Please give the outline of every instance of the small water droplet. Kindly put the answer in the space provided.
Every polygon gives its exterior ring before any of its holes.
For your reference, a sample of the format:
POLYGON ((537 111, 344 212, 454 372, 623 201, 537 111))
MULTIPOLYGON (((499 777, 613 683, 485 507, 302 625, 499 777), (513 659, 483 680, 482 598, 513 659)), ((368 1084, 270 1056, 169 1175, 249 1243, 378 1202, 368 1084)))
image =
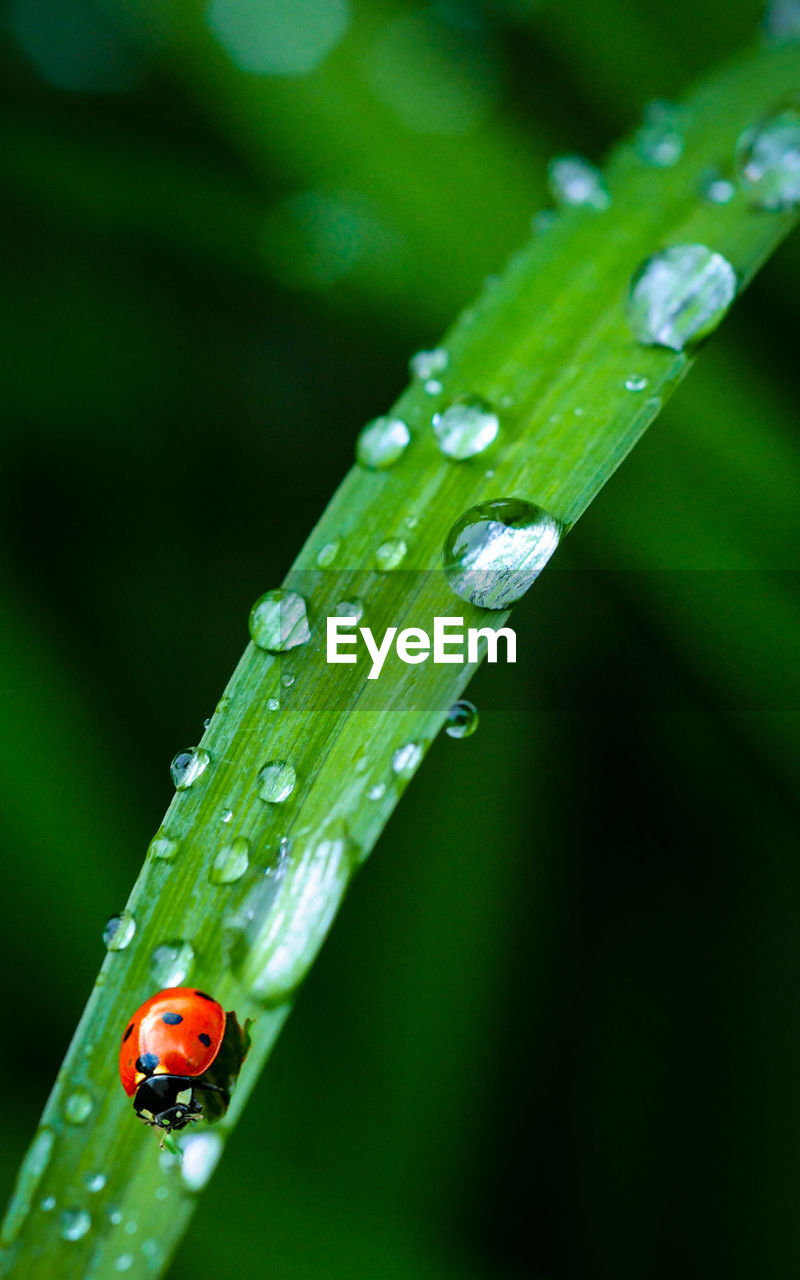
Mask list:
POLYGON ((98 1193, 106 1186, 106 1176, 100 1172, 86 1174, 85 1181, 87 1188, 90 1193, 98 1193))
POLYGON ((281 675, 280 680, 281 686, 287 689, 293 686, 296 680, 295 674, 291 672, 286 672, 281 675))
POLYGON ((800 111, 788 108, 743 131, 737 143, 736 160, 738 174, 756 206, 769 211, 789 210, 800 204, 800 111))
POLYGON ((114 952, 121 951, 127 948, 133 938, 136 931, 135 917, 126 909, 121 913, 113 915, 106 923, 103 933, 103 941, 107 949, 114 952))
POLYGON ((233 809, 227 808, 222 813, 220 817, 221 823, 226 825, 230 824, 234 816, 233 809))
POLYGON ((712 169, 704 172, 700 181, 700 192, 703 199, 712 204, 723 205, 731 202, 736 194, 736 188, 733 182, 726 178, 717 170, 712 169))
POLYGON ((249 865, 249 841, 244 837, 236 837, 230 844, 223 847, 217 854, 209 874, 209 879, 212 883, 223 885, 236 882, 245 874, 249 865))
POLYGON ((324 544, 319 550, 316 557, 316 565, 320 568, 328 568, 334 563, 339 552, 341 545, 340 540, 336 539, 324 544))
POLYGON ((192 747, 177 754, 171 763, 170 770, 174 786, 177 790, 182 791, 190 788, 205 771, 210 763, 211 758, 208 752, 202 747, 192 747))
POLYGON ((141 1251, 144 1256, 148 1258, 154 1259, 157 1257, 159 1250, 158 1242, 154 1239, 148 1239, 143 1242, 141 1246, 141 1251))
POLYGON ((50 1194, 42 1200, 40 1207, 42 1212, 49 1213, 56 1207, 56 1198, 50 1194))
POLYGON ((375 551, 375 564, 380 571, 387 572, 397 568, 402 562, 407 552, 407 543, 402 539, 390 539, 380 545, 375 551))
POLYGON ((424 382, 433 378, 447 369, 449 361, 449 355, 445 348, 440 347, 429 350, 422 350, 413 355, 410 361, 410 371, 412 376, 424 382))
POLYGON ((155 1198, 162 1201, 168 1198, 169 1194, 169 1188, 163 1185, 159 1185, 155 1191, 155 1198))
POLYGON ((455 739, 463 739, 473 735, 479 725, 479 714, 476 707, 467 700, 459 700, 452 705, 448 711, 445 731, 448 736, 455 739))
POLYGON ((76 1241, 84 1237, 89 1231, 91 1227, 91 1216, 85 1209, 75 1208, 66 1208, 61 1215, 61 1238, 66 1241, 76 1241))
POLYGON ((558 546, 561 530, 555 518, 538 506, 519 499, 500 499, 471 507, 451 528, 443 548, 443 566, 449 585, 461 599, 487 609, 505 609, 524 595, 558 546))
POLYGON ((123 1219, 123 1213, 117 1208, 112 1208, 109 1212, 108 1216, 109 1218, 109 1222, 113 1225, 119 1225, 123 1219))
POLYGON ((371 801, 378 801, 382 799, 386 792, 387 788, 385 783, 381 782, 372 786, 367 793, 367 798, 371 801))
POLYGON ((428 396, 438 396, 443 390, 443 383, 437 379, 427 379, 423 385, 423 389, 428 396))
POLYGON ((548 182, 551 193, 557 204, 563 206, 586 206, 598 210, 606 210, 611 203, 609 194, 602 173, 593 165, 579 155, 566 155, 553 158, 548 164, 548 182))
POLYGON ((181 1175, 184 1184, 190 1191, 201 1191, 208 1183, 221 1156, 223 1147, 222 1140, 218 1134, 210 1132, 190 1134, 182 1143, 183 1155, 181 1175))
POLYGON ((122 1273, 126 1272, 131 1269, 134 1263, 134 1254, 127 1252, 118 1256, 115 1261, 114 1266, 115 1271, 122 1273))
POLYGON ((380 417, 366 425, 358 437, 356 448, 356 458, 358 463, 367 469, 381 470, 392 466, 402 457, 410 441, 410 432, 406 423, 398 418, 380 417))
POLYGON ((408 515, 405 520, 406 527, 410 530, 415 529, 419 524, 419 519, 414 515, 408 515))
POLYGON ((683 123, 683 114, 680 108, 669 102, 662 100, 658 100, 647 103, 643 115, 643 122, 636 134, 634 142, 639 158, 651 167, 665 168, 674 166, 682 155, 684 148, 683 123))
POLYGON ((179 842, 159 832, 151 841, 148 852, 154 859, 168 861, 174 859, 178 852, 179 848, 179 842))
POLYGON ((191 969, 194 962, 194 950, 188 942, 176 941, 159 945, 152 953, 150 965, 152 975, 162 988, 178 986, 183 984, 191 969))
POLYGON ((645 389, 648 385, 648 380, 645 376, 637 374, 630 374, 625 380, 625 387, 628 391, 635 392, 639 392, 645 389))
POLYGON ((645 261, 632 278, 628 303, 628 319, 635 337, 644 344, 662 346, 681 352, 687 344, 710 334, 720 322, 735 296, 737 284, 735 272, 726 259, 703 245, 692 244, 672 246, 653 255, 645 261))
POLYGON ((138 1229, 138 1224, 134 1219, 130 1219, 125 1225, 124 1232, 129 1235, 133 1235, 137 1233, 138 1229))
POLYGON ((259 798, 270 803, 283 803, 292 793, 298 780, 295 768, 289 763, 285 761, 272 761, 264 765, 258 773, 259 791, 259 798))
POLYGON ((487 401, 477 396, 470 396, 459 399, 442 412, 434 415, 432 423, 440 451, 449 458, 460 461, 483 453, 496 439, 499 429, 499 418, 487 401))
POLYGON ((351 618, 358 622, 363 617, 364 609, 363 602, 357 598, 350 600, 343 600, 338 602, 335 607, 335 616, 340 617, 351 618))
POLYGON ((89 1117, 93 1109, 92 1097, 86 1089, 80 1088, 69 1094, 64 1103, 64 1117, 68 1123, 77 1126, 82 1125, 89 1117))
POLYGON ((767 8, 764 20, 764 30, 767 41, 774 46, 778 46, 791 43, 800 40, 800 0, 772 0, 767 8))
POLYGON ((399 777, 406 779, 411 777, 421 762, 423 755, 423 747, 420 743, 410 742, 396 749, 392 757, 392 770, 399 777))
POLYGON ((249 627, 251 638, 258 647, 268 652, 282 652, 306 643, 310 637, 305 600, 296 592, 286 589, 276 589, 266 593, 256 601, 249 615, 249 627))

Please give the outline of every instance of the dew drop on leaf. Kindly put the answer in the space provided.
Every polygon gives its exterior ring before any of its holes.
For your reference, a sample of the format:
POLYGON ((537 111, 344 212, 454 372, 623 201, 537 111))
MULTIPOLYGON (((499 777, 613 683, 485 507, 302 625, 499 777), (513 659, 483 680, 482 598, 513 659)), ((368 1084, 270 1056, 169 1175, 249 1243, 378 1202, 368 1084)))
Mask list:
POLYGON ((381 470, 393 466, 402 456, 410 441, 410 432, 406 423, 400 419, 389 417, 379 417, 365 426, 358 438, 356 448, 356 458, 359 465, 372 470, 381 470))
POLYGON ((316 565, 320 568, 328 568, 334 563, 339 552, 341 545, 340 541, 336 539, 324 544, 317 553, 316 558, 316 565))
POLYGON ((410 371, 413 377, 423 382, 434 378, 446 370, 449 362, 449 355, 445 348, 441 347, 429 350, 422 350, 413 355, 410 361, 410 371))
POLYGON ((280 760, 266 763, 259 771, 258 776, 260 799, 273 804, 285 802, 292 793, 296 785, 297 777, 295 768, 288 762, 280 760))
POLYGON ((72 1125, 79 1126, 85 1123, 93 1109, 92 1097, 86 1089, 79 1088, 70 1093, 65 1100, 63 1110, 66 1121, 72 1125))
POLYGON ((493 443, 499 433, 499 418, 489 403, 478 396, 468 396, 458 400, 441 412, 434 415, 432 425, 439 449, 448 458, 459 461, 481 454, 493 443))
POLYGON ((661 346, 679 351, 713 331, 726 313, 736 293, 737 281, 733 268, 723 256, 700 244, 675 245, 653 255, 645 261, 632 278, 629 294, 627 314, 634 336, 643 344, 661 346))
POLYGON ((364 609, 363 602, 357 598, 349 600, 343 600, 338 602, 335 607, 335 616, 354 619, 356 621, 360 621, 364 613, 364 609))
POLYGON ((676 164, 683 153, 685 142, 683 134, 683 121, 681 109, 668 101, 656 100, 646 104, 643 115, 643 122, 635 135, 634 144, 640 159, 649 166, 657 168, 668 168, 676 164))
POLYGON ((177 754, 171 763, 170 770, 173 783, 176 789, 180 791, 189 789, 205 771, 210 763, 210 755, 203 747, 192 747, 177 754))
POLYGON ((60 1232, 62 1240, 69 1241, 76 1241, 84 1237, 89 1231, 91 1227, 91 1216, 85 1209, 77 1208, 68 1208, 62 1211, 60 1232))
POLYGON ((192 968, 194 961, 194 951, 190 943, 180 940, 159 945, 152 953, 150 965, 152 977, 158 982, 160 987, 169 987, 182 985, 192 968))
POLYGON ((448 711, 445 729, 446 734, 453 739, 461 739, 469 737, 476 731, 479 721, 479 714, 474 704, 467 700, 459 700, 452 705, 448 711))
POLYGON ((774 115, 743 132, 738 141, 736 155, 737 171, 755 206, 770 211, 790 210, 800 204, 800 110, 788 109, 774 115))
POLYGON ((103 942, 109 951, 121 951, 127 948, 136 933, 136 924, 134 916, 126 910, 111 917, 106 924, 103 933, 103 942))
POLYGON ((392 770, 398 777, 406 779, 411 777, 421 762, 423 755, 423 749, 421 744, 414 742, 409 742, 397 748, 394 752, 392 758, 392 770))
POLYGON ((566 155, 553 158, 548 165, 548 183, 552 196, 558 205, 566 207, 584 206, 599 210, 607 209, 612 202, 602 174, 596 167, 579 155, 566 155))
POLYGON ((402 539, 390 539, 379 545, 375 553, 375 565, 381 571, 386 572, 398 568, 407 554, 407 543, 402 539))
POLYGON ((443 546, 443 568, 450 587, 461 599, 487 609, 505 609, 524 595, 558 546, 561 530, 556 519, 540 507, 519 499, 500 499, 471 507, 452 526, 443 546))
POLYGON ((288 589, 276 589, 266 593, 256 601, 249 615, 249 627, 251 638, 258 647, 268 652, 282 652, 306 643, 310 636, 305 600, 297 593, 288 589))
POLYGON ((154 859, 159 860, 170 861, 175 858, 179 850, 179 843, 162 833, 158 833, 151 842, 149 847, 148 852, 154 859))
POLYGON ((249 866, 249 841, 244 837, 239 836, 217 853, 208 877, 212 883, 222 885, 236 882, 244 875, 249 866))

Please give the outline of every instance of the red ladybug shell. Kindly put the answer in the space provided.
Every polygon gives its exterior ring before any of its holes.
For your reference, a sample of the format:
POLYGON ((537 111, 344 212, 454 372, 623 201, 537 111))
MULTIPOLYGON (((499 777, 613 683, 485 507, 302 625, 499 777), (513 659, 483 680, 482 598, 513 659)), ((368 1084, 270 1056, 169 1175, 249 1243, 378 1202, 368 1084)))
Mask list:
POLYGON ((132 1097, 141 1081, 153 1075, 164 1074, 194 1077, 202 1075, 213 1063, 218 1053, 225 1033, 226 1015, 221 1005, 206 993, 192 988, 175 987, 162 990, 149 998, 130 1019, 122 1038, 119 1062, 120 1078, 126 1094, 132 1097))

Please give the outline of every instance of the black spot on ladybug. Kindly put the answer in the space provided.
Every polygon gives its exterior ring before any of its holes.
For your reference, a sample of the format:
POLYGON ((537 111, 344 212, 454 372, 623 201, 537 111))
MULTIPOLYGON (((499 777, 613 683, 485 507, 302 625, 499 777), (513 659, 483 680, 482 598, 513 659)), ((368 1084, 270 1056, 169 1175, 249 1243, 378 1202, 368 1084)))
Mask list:
POLYGON ((162 1022, 168 1025, 175 1025, 180 1024, 183 1020, 182 1015, 172 1012, 167 1012, 162 1015, 162 1022))
POLYGON ((202 1043, 208 1048, 211 1044, 211 1038, 208 1034, 204 1033, 200 1033, 197 1038, 202 1043))
POLYGON ((160 1059, 155 1053, 146 1053, 137 1059, 135 1065, 136 1071, 146 1074, 152 1073, 159 1064, 160 1059))
POLYGON ((194 994, 200 998, 213 1002, 213 997, 204 992, 199 990, 195 990, 194 994))
POLYGON ((127 1041, 131 1034, 134 1028, 134 1024, 132 1022, 127 1028, 123 1036, 123 1044, 127 1041))

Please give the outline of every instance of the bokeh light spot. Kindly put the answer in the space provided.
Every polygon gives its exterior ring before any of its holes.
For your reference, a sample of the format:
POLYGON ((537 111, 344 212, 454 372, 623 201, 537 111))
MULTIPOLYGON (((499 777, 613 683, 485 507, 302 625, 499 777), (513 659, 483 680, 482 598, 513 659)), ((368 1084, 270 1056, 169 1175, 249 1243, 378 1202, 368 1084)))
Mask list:
POLYGON ((211 0, 207 12, 208 26, 233 62, 242 70, 253 74, 283 76, 303 75, 315 69, 343 38, 349 25, 350 13, 348 0, 211 0))

